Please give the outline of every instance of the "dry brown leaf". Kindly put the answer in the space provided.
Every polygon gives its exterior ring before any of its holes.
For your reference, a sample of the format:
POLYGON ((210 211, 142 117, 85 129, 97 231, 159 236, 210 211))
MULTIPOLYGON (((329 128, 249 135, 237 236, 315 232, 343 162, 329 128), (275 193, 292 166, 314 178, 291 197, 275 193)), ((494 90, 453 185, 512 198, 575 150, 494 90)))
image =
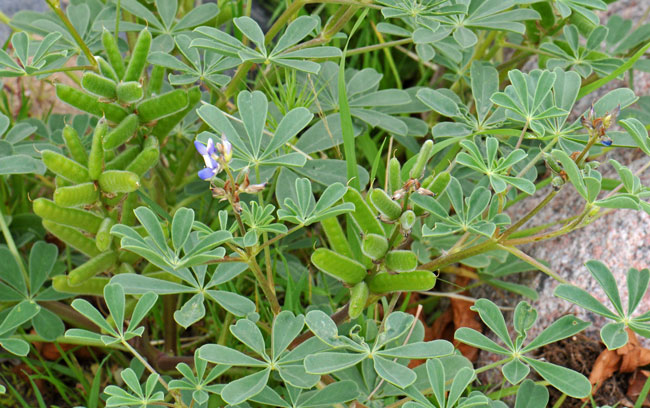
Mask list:
POLYGON ((613 374, 619 370, 620 364, 622 357, 614 350, 604 349, 596 360, 589 377, 589 381, 593 386, 592 392, 595 393, 599 386, 606 380, 610 378, 613 374))
MULTIPOLYGON (((641 391, 650 375, 650 371, 640 370, 635 372, 633 376, 630 378, 628 388, 626 395, 633 401, 637 400, 641 391)), ((650 407, 650 402, 646 396, 646 400, 644 401, 642 406, 650 407)))
MULTIPOLYGON (((482 333, 482 326, 478 319, 478 314, 470 309, 473 303, 462 299, 452 298, 450 301, 451 307, 435 320, 432 326, 432 334, 434 339, 445 339, 453 342, 454 346, 467 358, 472 362, 477 361, 479 350, 468 345, 458 342, 453 339, 454 332, 461 327, 468 327, 476 330, 482 333)), ((455 283, 460 286, 466 286, 471 280, 467 277, 458 276, 455 283)), ((464 291, 463 294, 468 294, 464 291)))

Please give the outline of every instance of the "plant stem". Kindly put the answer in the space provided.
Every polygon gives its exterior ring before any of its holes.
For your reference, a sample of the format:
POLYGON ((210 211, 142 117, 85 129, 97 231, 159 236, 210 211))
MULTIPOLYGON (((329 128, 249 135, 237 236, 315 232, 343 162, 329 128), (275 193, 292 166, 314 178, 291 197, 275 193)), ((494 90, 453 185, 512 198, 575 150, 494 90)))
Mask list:
POLYGON ((521 259, 525 262, 534 266, 540 270, 558 281, 562 283, 569 283, 567 280, 558 275, 558 274, 517 248, 511 246, 507 246, 499 245, 499 248, 507 251, 521 259))
POLYGON ((540 203, 527 214, 501 234, 499 238, 500 242, 516 231, 528 221, 549 203, 557 194, 560 190, 553 189, 540 203))
POLYGON ((271 289, 268 282, 254 257, 251 257, 248 263, 249 267, 253 272, 270 304, 273 312, 276 315, 280 313, 281 309, 274 290, 271 289))
POLYGON ((493 249, 497 246, 497 242, 493 241, 491 238, 481 243, 466 249, 456 252, 443 255, 419 267, 420 269, 429 270, 437 270, 443 267, 459 261, 463 259, 483 253, 493 249))
POLYGON ((354 55, 363 54, 374 51, 393 47, 412 43, 412 39, 410 38, 403 39, 386 42, 371 45, 357 48, 347 51, 346 54, 348 56, 354 55))
POLYGON ((84 54, 89 63, 95 68, 97 67, 97 62, 94 57, 92 53, 86 44, 80 36, 74 26, 63 11, 60 6, 60 4, 56 4, 51 0, 46 0, 46 2, 50 8, 54 11, 64 24, 77 43, 84 54))
POLYGON ((16 263, 19 267, 23 275, 24 280, 28 291, 29 291, 30 282, 29 275, 26 269, 21 256, 16 246, 10 231, 6 222, 5 217, 2 211, 2 208, 0 208, 0 228, 5 239, 8 248, 14 258, 16 263))

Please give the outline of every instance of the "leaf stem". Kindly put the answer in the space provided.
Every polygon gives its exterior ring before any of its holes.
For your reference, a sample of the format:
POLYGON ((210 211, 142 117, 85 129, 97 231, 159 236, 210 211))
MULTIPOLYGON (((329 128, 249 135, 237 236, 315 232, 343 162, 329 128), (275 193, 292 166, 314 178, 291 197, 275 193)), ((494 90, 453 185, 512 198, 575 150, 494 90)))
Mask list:
POLYGON ((26 269, 21 256, 16 246, 10 231, 6 222, 5 217, 0 207, 0 228, 5 239, 8 248, 14 258, 22 273, 26 286, 29 292, 30 280, 29 275, 26 269))
POLYGON ((46 2, 50 8, 54 11, 64 24, 77 43, 84 54, 89 63, 95 68, 97 67, 97 62, 89 48, 80 36, 74 26, 60 7, 60 3, 56 5, 53 0, 46 0, 46 2))

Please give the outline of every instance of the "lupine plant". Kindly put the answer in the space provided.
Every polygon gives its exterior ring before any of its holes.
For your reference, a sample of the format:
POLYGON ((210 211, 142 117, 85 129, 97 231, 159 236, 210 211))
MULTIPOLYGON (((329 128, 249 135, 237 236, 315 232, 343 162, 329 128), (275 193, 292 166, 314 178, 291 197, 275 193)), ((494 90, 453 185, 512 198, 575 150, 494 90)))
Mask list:
MULTIPOLYGON (((7 91, 0 102, 0 354, 0 406, 49 406, 44 399, 56 395, 60 405, 94 407, 438 407, 546 407, 551 395, 584 399, 593 391, 585 375, 539 358, 542 348, 581 332, 591 324, 568 313, 530 335, 539 318, 534 303, 539 293, 515 278, 522 272, 542 273, 557 281, 555 296, 612 321, 599 328, 602 342, 611 351, 627 345, 631 333, 650 338, 649 311, 639 310, 650 279, 648 269, 630 269, 627 275, 627 308, 613 274, 601 260, 587 261, 587 269, 611 303, 611 308, 519 247, 574 232, 616 209, 650 212, 650 189, 640 183, 649 161, 636 171, 604 155, 613 149, 638 149, 650 157, 650 103, 635 91, 634 75, 649 68, 650 25, 613 16, 603 25, 609 0, 275 0, 264 2, 177 0, 44 0, 50 11, 0 15, 12 32, 0 53, 0 75, 7 91), (494 296, 470 300, 486 330, 461 326, 447 339, 425 337, 433 318, 443 311, 441 299, 459 296, 451 286, 457 275, 471 278, 471 288, 485 285, 494 296), (583 203, 577 213, 564 212, 558 221, 527 226, 563 190, 572 190, 583 203), (459 343, 481 350, 493 363, 476 365, 460 353, 459 343), (11 381, 4 362, 22 358, 22 383, 11 381), (498 305, 504 293, 528 298, 511 311, 498 305), (54 344, 59 353, 53 362, 43 359, 42 345, 54 344), (251 18, 261 5, 276 11, 264 21, 251 18), (505 380, 499 384, 485 384, 489 369, 505 380), (536 203, 520 215, 510 211, 524 201, 536 203), (31 105, 48 101, 43 114, 32 114, 31 105), (34 95, 53 84, 53 92, 34 95)), ((636 405, 644 401, 650 386, 646 386, 636 405)))

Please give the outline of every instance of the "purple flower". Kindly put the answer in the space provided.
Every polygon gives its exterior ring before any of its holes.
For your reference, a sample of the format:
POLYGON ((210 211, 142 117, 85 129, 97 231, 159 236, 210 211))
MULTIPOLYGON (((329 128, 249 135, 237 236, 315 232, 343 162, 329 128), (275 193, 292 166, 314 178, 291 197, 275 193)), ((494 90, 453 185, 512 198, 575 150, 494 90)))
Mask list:
POLYGON ((217 148, 218 150, 222 155, 226 163, 229 163, 232 158, 232 146, 225 135, 226 134, 222 135, 222 142, 217 144, 217 148))
POLYGON ((611 139, 604 139, 606 140, 602 140, 602 144, 606 146, 611 146, 613 142, 611 139))
POLYGON ((197 141, 194 142, 195 146, 197 150, 202 156, 206 167, 198 172, 199 177, 204 180, 210 180, 219 173, 220 169, 220 165, 218 161, 219 157, 215 148, 214 141, 210 138, 208 141, 207 147, 201 143, 197 141))

